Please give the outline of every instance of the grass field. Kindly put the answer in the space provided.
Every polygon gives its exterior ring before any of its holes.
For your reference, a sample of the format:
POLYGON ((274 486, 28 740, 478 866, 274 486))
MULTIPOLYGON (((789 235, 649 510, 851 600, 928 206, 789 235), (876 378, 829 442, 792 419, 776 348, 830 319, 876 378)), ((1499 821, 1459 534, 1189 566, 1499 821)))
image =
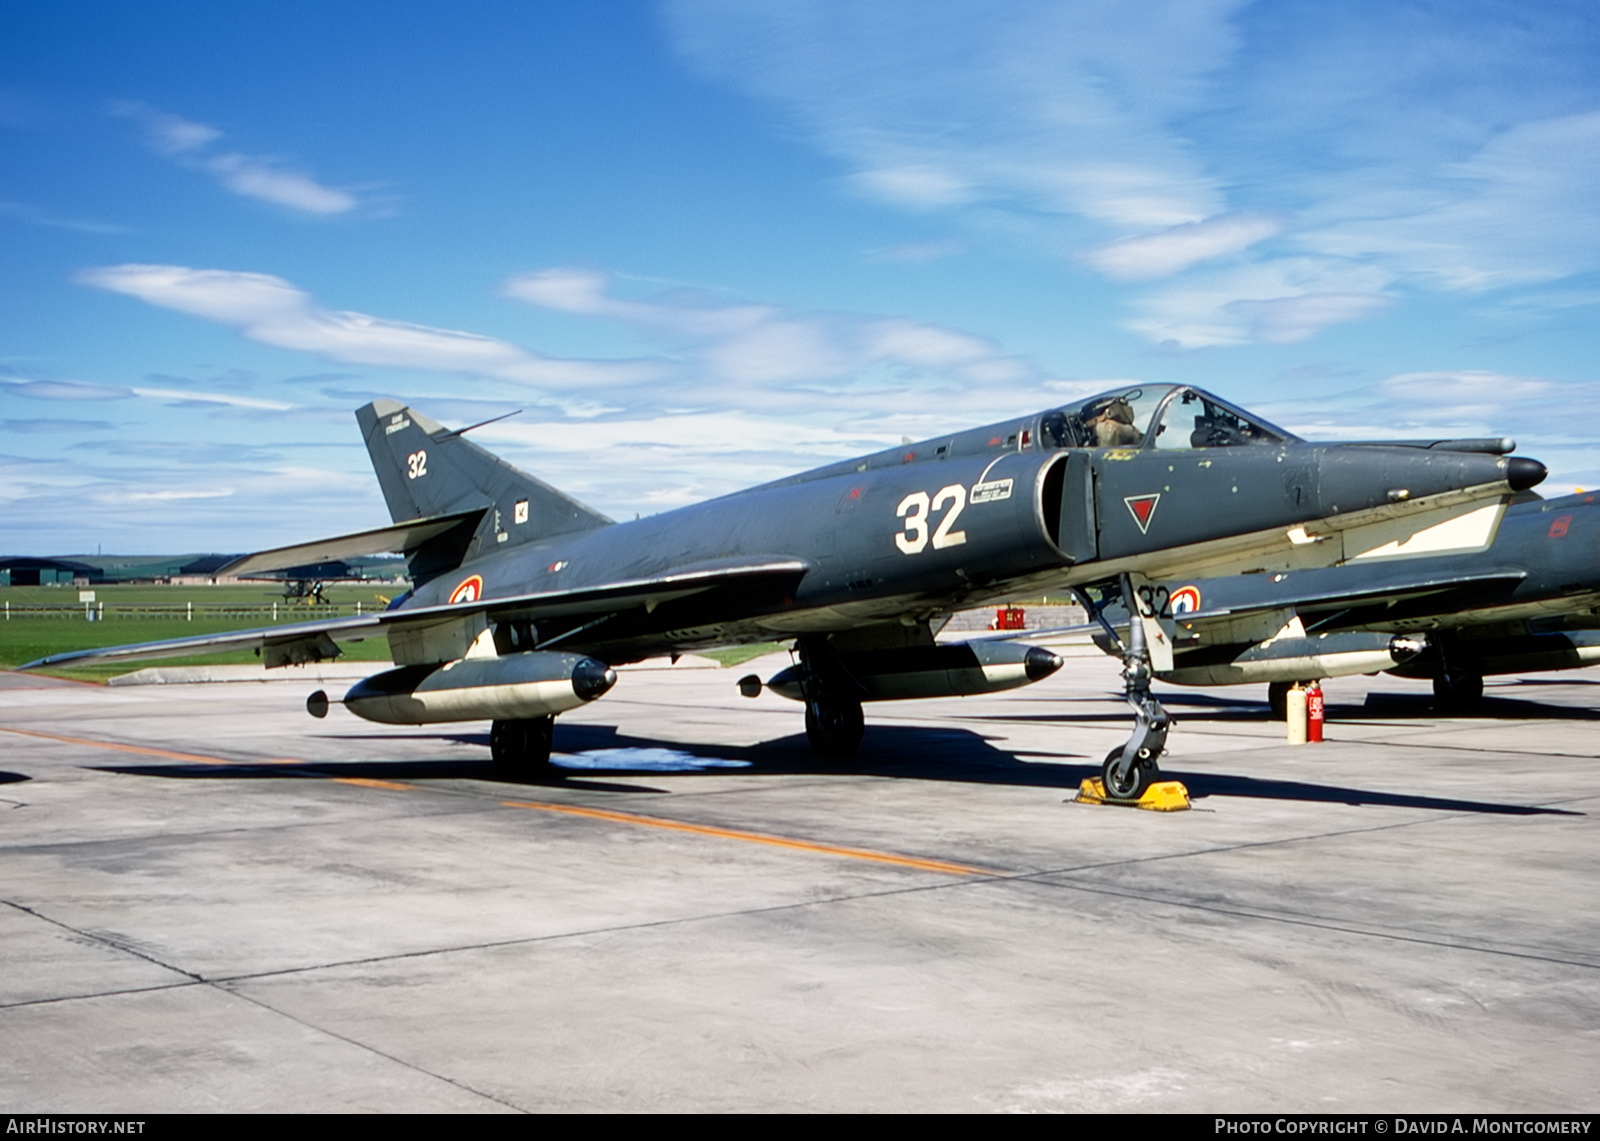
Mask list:
MULTIPOLYGON (((125 608, 158 607, 183 609, 191 603, 194 607, 247 608, 270 608, 276 602, 281 610, 290 605, 284 598, 282 587, 269 582, 210 585, 114 584, 80 588, 71 586, 0 586, 0 603, 9 603, 12 608, 37 607, 76 609, 81 612, 84 604, 78 601, 80 591, 94 591, 97 604, 103 603, 108 611, 125 608)), ((360 601, 368 608, 386 605, 385 600, 407 590, 405 585, 385 582, 366 583, 336 583, 326 586, 324 593, 334 604, 352 608, 360 601)), ((311 608, 300 604, 296 609, 306 610, 311 608)))
MULTIPOLYGON (((118 584, 93 587, 96 620, 88 621, 76 587, 0 587, 0 667, 9 669, 44 656, 73 650, 155 641, 299 622, 384 608, 387 596, 405 588, 391 584, 341 584, 326 589, 329 604, 313 606, 285 601, 280 590, 269 584, 205 585, 118 584)), ((140 662, 44 671, 59 676, 95 681, 158 663, 140 662)), ((385 639, 343 645, 346 656, 355 660, 388 661, 388 646, 385 639)), ((238 664, 258 661, 252 650, 177 659, 180 664, 238 664)))

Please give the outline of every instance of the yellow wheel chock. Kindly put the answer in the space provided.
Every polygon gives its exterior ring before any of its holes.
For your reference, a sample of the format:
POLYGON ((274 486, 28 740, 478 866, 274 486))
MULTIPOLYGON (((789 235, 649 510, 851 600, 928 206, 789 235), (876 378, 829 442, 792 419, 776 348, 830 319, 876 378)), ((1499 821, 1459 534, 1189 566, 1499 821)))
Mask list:
POLYGON ((1101 778, 1086 778, 1081 782, 1075 803, 1128 807, 1153 811, 1167 812, 1184 811, 1190 809, 1191 805, 1186 787, 1179 781, 1154 781, 1137 800, 1125 800, 1107 796, 1101 778))

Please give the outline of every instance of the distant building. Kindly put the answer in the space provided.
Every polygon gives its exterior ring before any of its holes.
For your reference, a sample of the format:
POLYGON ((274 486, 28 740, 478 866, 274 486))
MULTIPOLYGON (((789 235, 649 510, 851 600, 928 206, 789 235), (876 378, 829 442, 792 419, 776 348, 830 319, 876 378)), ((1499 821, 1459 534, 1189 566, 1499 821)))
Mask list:
MULTIPOLYGON (((83 585, 126 583, 179 583, 189 585, 239 582, 235 576, 218 576, 215 572, 240 556, 229 554, 187 554, 163 556, 0 556, 0 586, 83 585)), ((370 556, 297 567, 260 578, 274 580, 375 580, 392 581, 405 576, 405 561, 400 557, 370 556)))

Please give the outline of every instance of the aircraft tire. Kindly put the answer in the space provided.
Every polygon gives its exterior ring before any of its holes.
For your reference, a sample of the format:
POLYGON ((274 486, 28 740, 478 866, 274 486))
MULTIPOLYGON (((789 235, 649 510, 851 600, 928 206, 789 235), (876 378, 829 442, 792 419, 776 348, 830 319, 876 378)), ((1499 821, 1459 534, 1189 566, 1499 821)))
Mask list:
POLYGON ((853 755, 860 745, 864 732, 864 716, 860 703, 822 698, 806 701, 805 725, 807 737, 814 751, 820 755, 842 757, 853 755))
POLYGON ((1433 679, 1433 687, 1436 709, 1443 712, 1467 713, 1475 710, 1480 706, 1483 694, 1483 675, 1468 671, 1457 671, 1440 674, 1433 679))
POLYGON ((1271 682, 1268 687, 1268 701, 1272 720, 1285 721, 1287 717, 1287 696, 1295 683, 1289 682, 1271 682))
POLYGON ((1114 770, 1123 750, 1119 747, 1108 753, 1102 768, 1102 784, 1108 797, 1121 800, 1137 800, 1142 796, 1158 772, 1156 759, 1144 755, 1147 750, 1141 750, 1141 755, 1136 761, 1125 780, 1120 782, 1116 780, 1114 770))
POLYGON ((518 720, 497 720, 492 723, 490 738, 491 757, 495 768, 500 775, 513 779, 527 779, 537 777, 547 772, 553 743, 553 715, 538 718, 518 720))

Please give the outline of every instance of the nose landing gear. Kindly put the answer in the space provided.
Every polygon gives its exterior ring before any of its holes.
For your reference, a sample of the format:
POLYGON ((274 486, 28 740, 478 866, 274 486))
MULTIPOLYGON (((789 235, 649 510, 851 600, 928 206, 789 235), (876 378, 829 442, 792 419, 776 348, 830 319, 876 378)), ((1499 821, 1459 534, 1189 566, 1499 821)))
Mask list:
MULTIPOLYGON (((1125 700, 1132 709, 1136 719, 1132 735, 1124 745, 1108 754, 1102 767, 1102 783, 1108 797, 1119 800, 1138 800, 1159 776, 1158 760, 1164 751, 1171 722, 1169 716, 1149 688, 1154 673, 1143 622, 1140 617, 1139 601, 1128 576, 1124 575, 1119 582, 1122 601, 1130 617, 1129 638, 1124 648, 1122 674, 1125 685, 1125 700)), ((1095 617, 1115 641, 1120 642, 1101 610, 1095 610, 1095 617)))

